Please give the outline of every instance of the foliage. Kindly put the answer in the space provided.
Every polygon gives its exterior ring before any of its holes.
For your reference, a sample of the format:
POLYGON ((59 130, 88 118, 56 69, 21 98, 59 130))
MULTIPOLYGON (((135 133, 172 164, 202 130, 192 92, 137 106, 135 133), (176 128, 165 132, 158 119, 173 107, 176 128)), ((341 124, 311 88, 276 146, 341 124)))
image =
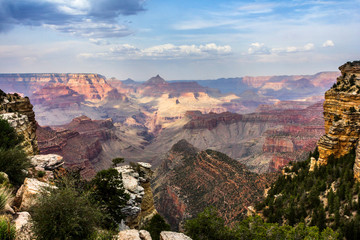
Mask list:
POLYGON ((11 202, 12 198, 11 192, 5 187, 0 187, 0 211, 3 211, 4 210, 7 203, 11 202))
POLYGON ((47 240, 54 239, 59 240, 68 239, 66 240, 75 239, 88 239, 95 231, 95 229, 101 220, 101 214, 98 208, 93 205, 85 194, 80 195, 73 187, 68 185, 61 188, 55 188, 44 190, 39 199, 37 204, 32 207, 31 212, 33 223, 33 230, 39 240, 47 240))
POLYGON ((0 148, 6 150, 11 149, 19 145, 23 140, 23 136, 17 134, 15 130, 8 122, 9 121, 0 118, 0 148))
POLYGON ((0 217, 0 239, 3 240, 14 240, 15 238, 15 236, 16 230, 14 225, 10 223, 11 222, 3 217, 0 217))
POLYGON ((38 171, 37 173, 37 177, 40 178, 44 177, 45 175, 45 171, 38 171))
POLYGON ((210 208, 206 208, 203 212, 199 213, 197 217, 193 219, 186 221, 185 228, 185 233, 189 236, 194 240, 218 240, 223 239, 221 240, 233 239, 231 235, 231 231, 224 224, 224 220, 220 217, 219 217, 217 212, 215 208, 211 207, 210 208))
POLYGON ((224 225, 224 221, 217 214, 216 210, 213 208, 207 208, 195 218, 187 221, 185 226, 186 234, 195 240, 225 240, 229 239, 236 240, 259 239, 292 239, 296 240, 305 239, 337 239, 338 234, 328 227, 321 232, 316 226, 312 227, 307 227, 303 222, 294 227, 284 224, 283 226, 276 223, 267 223, 258 216, 254 216, 248 217, 237 223, 231 228, 224 225))
POLYGON ((166 223, 164 219, 161 215, 157 214, 152 217, 152 218, 146 225, 143 229, 147 230, 150 234, 153 240, 159 240, 160 238, 160 233, 163 231, 169 231, 170 229, 170 225, 166 223))
POLYGON ((11 127, 9 123, 4 119, 0 119, 0 171, 4 172, 8 175, 10 182, 16 185, 21 184, 26 176, 26 169, 30 166, 30 162, 26 154, 22 149, 22 148, 19 144, 23 141, 23 137, 18 135, 13 127, 11 127))
POLYGON ((8 175, 9 179, 13 184, 18 185, 22 184, 27 174, 26 170, 30 167, 30 162, 26 154, 23 150, 16 147, 17 148, 6 149, 0 148, 0 172, 4 172, 8 175))
POLYGON ((115 158, 113 159, 112 160, 112 166, 114 167, 118 167, 116 166, 124 162, 124 158, 115 158))
POLYGON ((353 174, 353 167, 355 159, 355 152, 353 149, 350 153, 337 159, 331 156, 328 159, 327 165, 316 167, 313 172, 309 172, 309 164, 311 156, 315 157, 315 153, 311 155, 306 161, 293 164, 291 171, 295 177, 291 178, 284 176, 280 176, 269 191, 266 199, 261 203, 257 204, 256 209, 262 211, 268 222, 274 223, 287 224, 294 226, 305 222, 304 218, 312 220, 305 223, 311 226, 317 226, 321 231, 329 227, 340 233, 340 238, 355 239, 360 236, 360 206, 359 201, 354 201, 354 198, 359 198, 359 184, 354 181, 353 174), (319 197, 326 198, 328 203, 325 207, 319 197))
POLYGON ((109 168, 111 169, 99 171, 91 182, 92 187, 91 194, 92 199, 99 205, 103 212, 107 214, 104 223, 104 227, 111 229, 115 229, 121 221, 123 217, 121 210, 129 199, 129 195, 125 191, 123 185, 121 174, 115 169, 109 168))
POLYGON ((113 231, 105 230, 99 230, 93 233, 93 234, 90 238, 90 240, 114 240, 118 238, 116 238, 117 232, 113 231))

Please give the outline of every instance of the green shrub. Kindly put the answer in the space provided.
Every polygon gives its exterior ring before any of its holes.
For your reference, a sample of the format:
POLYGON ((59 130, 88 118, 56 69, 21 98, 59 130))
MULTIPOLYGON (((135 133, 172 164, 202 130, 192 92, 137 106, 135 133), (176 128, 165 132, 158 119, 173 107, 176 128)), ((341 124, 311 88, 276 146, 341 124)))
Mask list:
POLYGON ((103 227, 110 229, 116 229, 118 225, 121 221, 123 217, 121 210, 125 205, 129 199, 129 195, 125 191, 122 180, 121 174, 115 169, 111 168, 112 169, 104 170, 98 172, 91 182, 92 187, 91 196, 94 202, 98 204, 102 210, 106 215, 105 219, 103 223, 103 227))
POLYGON ((11 240, 15 239, 15 236, 16 230, 14 225, 10 223, 10 221, 2 217, 0 219, 0 239, 3 240, 11 240))
POLYGON ((0 148, 0 172, 4 172, 8 175, 10 182, 16 185, 21 185, 27 175, 27 170, 30 166, 30 162, 25 152, 21 149, 16 147, 17 148, 7 149, 0 148))
POLYGON ((0 117, 0 148, 5 149, 10 149, 15 147, 20 144, 23 140, 23 136, 19 136, 16 132, 14 128, 10 126, 10 125, 7 120, 1 119, 0 117))
POLYGON ((12 200, 12 196, 10 191, 5 187, 0 187, 0 211, 3 211, 7 203, 8 203, 12 200))
POLYGON ((170 225, 166 223, 164 219, 161 215, 157 214, 152 217, 152 218, 146 225, 143 229, 148 231, 150 234, 153 240, 159 240, 160 238, 160 233, 163 231, 170 231, 170 225))
POLYGON ((45 176, 45 172, 43 171, 38 171, 37 173, 37 177, 40 178, 44 177, 45 176))
POLYGON ((44 191, 40 196, 37 204, 32 207, 31 212, 33 224, 33 230, 39 240, 51 240, 56 239, 60 240, 81 239, 88 239, 96 231, 96 227, 101 221, 101 214, 98 208, 91 203, 86 195, 80 195, 72 186, 64 186, 66 187, 55 189, 49 189, 48 191, 44 191))

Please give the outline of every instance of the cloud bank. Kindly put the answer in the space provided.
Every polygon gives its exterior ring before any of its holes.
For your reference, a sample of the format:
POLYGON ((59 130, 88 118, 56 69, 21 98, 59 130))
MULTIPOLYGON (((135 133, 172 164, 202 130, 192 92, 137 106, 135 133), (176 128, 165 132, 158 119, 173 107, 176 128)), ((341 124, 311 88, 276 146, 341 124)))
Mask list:
POLYGON ((10 30, 17 25, 36 26, 44 26, 66 33, 71 33, 75 35, 86 37, 91 36, 92 38, 119 37, 125 36, 132 33, 126 26, 116 23, 119 16, 133 15, 138 13, 144 11, 144 0, 0 0, 0 32, 4 32, 10 30))
POLYGON ((213 43, 202 45, 181 45, 177 46, 173 44, 166 44, 154 46, 147 48, 141 49, 129 44, 118 45, 110 48, 108 52, 102 53, 86 53, 80 54, 80 57, 87 58, 101 58, 111 60, 138 59, 151 59, 155 60, 170 59, 182 59, 186 58, 191 59, 208 59, 217 58, 223 56, 227 56, 231 54, 232 50, 229 45, 219 46, 213 43))

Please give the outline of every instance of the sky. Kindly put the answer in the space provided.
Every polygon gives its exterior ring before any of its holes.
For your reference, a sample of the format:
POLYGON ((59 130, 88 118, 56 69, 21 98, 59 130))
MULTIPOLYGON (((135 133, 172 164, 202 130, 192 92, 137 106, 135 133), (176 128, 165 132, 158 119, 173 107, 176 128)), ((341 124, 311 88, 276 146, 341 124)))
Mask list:
POLYGON ((346 62, 360 59, 360 0, 338 1, 315 0, 311 1, 297 0, 280 0, 276 1, 264 0, 249 1, 203 0, 9 0, 0 0, 0 73, 98 73, 110 78, 125 79, 129 78, 142 81, 158 74, 168 80, 194 80, 249 76, 311 74, 323 71, 336 71, 339 66, 346 62))

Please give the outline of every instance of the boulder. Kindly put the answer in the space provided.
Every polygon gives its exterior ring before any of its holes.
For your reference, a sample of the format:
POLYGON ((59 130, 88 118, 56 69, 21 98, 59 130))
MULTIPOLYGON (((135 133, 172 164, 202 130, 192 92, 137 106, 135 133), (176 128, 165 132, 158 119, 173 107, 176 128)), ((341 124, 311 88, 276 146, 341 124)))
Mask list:
POLYGON ((31 230, 32 226, 31 221, 31 217, 29 213, 27 212, 18 212, 14 220, 14 222, 16 230, 16 240, 29 240, 33 239, 33 234, 31 230))
POLYGON ((139 231, 134 229, 133 229, 131 230, 127 230, 119 232, 117 239, 120 240, 143 240, 140 238, 139 231))
POLYGON ((55 188, 55 186, 52 186, 47 183, 39 181, 39 180, 32 178, 26 178, 23 185, 20 187, 16 194, 14 201, 14 205, 21 211, 27 211, 32 206, 36 203, 36 195, 40 193, 43 189, 48 188, 55 188))
POLYGON ((191 238, 182 233, 172 232, 168 231, 164 231, 160 233, 160 240, 192 240, 191 238))
POLYGON ((140 238, 143 240, 152 240, 151 236, 149 232, 145 230, 140 230, 139 233, 140 238))
POLYGON ((64 164, 63 157, 59 155, 53 154, 49 154, 45 155, 36 155, 31 158, 31 162, 35 167, 36 168, 42 168, 45 170, 54 170, 63 165, 64 164))

